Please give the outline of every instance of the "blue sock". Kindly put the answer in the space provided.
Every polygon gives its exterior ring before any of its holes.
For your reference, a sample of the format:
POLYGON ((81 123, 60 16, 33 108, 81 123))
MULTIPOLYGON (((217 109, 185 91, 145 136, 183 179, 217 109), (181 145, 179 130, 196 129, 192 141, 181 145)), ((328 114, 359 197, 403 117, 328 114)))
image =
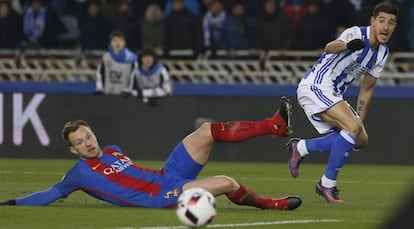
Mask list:
POLYGON ((325 152, 329 153, 330 152, 332 147, 332 143, 335 141, 339 134, 339 132, 334 132, 332 133, 331 133, 322 137, 311 139, 309 139, 305 141, 306 147, 309 153, 318 152, 325 152))
POLYGON ((342 130, 338 135, 335 141, 333 141, 333 142, 329 159, 327 167, 325 171, 325 175, 328 179, 335 180, 336 180, 338 174, 340 169, 342 168, 346 161, 352 148, 355 143, 356 139, 356 137, 344 130, 342 130))

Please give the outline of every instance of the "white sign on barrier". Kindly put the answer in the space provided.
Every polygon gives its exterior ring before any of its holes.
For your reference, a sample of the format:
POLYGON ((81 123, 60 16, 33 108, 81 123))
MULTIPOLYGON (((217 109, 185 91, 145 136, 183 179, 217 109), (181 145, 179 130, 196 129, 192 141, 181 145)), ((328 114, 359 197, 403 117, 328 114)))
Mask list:
MULTIPOLYGON (((40 143, 44 146, 48 146, 50 142, 50 139, 37 111, 37 109, 40 105, 46 96, 46 95, 41 93, 35 94, 29 102, 26 107, 23 107, 23 93, 13 93, 12 99, 13 113, 12 117, 13 129, 12 128, 13 136, 13 143, 16 145, 23 145, 23 132, 24 128, 28 123, 32 124, 34 130, 38 138, 40 143)), ((0 144, 3 144, 4 138, 4 97, 2 93, 0 93, 0 144)))

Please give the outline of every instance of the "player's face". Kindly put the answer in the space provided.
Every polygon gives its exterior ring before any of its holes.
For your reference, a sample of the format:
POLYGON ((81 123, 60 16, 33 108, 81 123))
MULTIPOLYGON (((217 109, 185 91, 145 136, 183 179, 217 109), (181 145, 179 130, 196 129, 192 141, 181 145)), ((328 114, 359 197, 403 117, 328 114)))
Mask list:
POLYGON ((374 40, 374 45, 383 44, 387 42, 389 40, 397 25, 397 20, 395 15, 382 12, 381 12, 376 16, 378 17, 371 17, 371 26, 373 29, 373 33, 374 37, 373 42, 374 40))
POLYGON ((73 154, 77 155, 82 159, 88 159, 97 158, 101 156, 102 152, 98 144, 96 137, 90 128, 89 128, 85 126, 80 126, 77 130, 69 134, 68 139, 72 145, 69 149, 73 154))
POLYGON ((144 67, 144 68, 148 68, 152 66, 154 62, 154 57, 150 55, 145 55, 147 56, 143 56, 142 59, 142 63, 144 67))
POLYGON ((125 42, 124 38, 120 37, 113 37, 111 40, 111 46, 113 49, 115 53, 117 53, 122 49, 125 47, 125 42))

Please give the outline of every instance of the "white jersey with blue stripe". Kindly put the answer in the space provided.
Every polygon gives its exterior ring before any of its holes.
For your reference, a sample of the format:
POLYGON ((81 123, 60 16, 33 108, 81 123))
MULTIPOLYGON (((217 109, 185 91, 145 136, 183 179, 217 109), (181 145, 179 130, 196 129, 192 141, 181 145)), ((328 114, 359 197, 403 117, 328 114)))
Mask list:
POLYGON ((373 77, 378 78, 386 62, 389 52, 388 47, 384 44, 380 44, 378 48, 372 49, 370 43, 370 27, 361 26, 361 27, 354 26, 347 29, 338 37, 338 39, 347 43, 354 39, 362 39, 366 44, 365 48, 354 52, 349 50, 338 54, 330 54, 325 52, 314 65, 306 74, 302 80, 299 86, 312 85, 318 87, 319 84, 326 88, 327 86, 332 88, 334 93, 338 95, 342 95, 354 80, 367 73, 373 77))

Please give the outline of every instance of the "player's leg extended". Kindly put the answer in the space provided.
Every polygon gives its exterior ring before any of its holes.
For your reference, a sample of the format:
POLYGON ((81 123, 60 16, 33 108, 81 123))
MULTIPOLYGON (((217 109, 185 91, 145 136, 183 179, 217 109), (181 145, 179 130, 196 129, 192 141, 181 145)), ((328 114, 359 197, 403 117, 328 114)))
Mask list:
POLYGON ((294 210, 301 205, 301 199, 296 196, 290 196, 282 198, 270 198, 262 197, 258 195, 242 184, 236 181, 232 178, 227 176, 215 176, 213 177, 208 177, 193 181, 186 184, 183 187, 184 190, 194 187, 200 187, 205 189, 210 192, 215 196, 225 194, 229 200, 238 205, 245 205, 252 206, 263 209, 290 210, 294 210))
POLYGON ((321 114, 322 119, 328 122, 333 123, 341 129, 342 129, 332 143, 329 160, 324 174, 321 179, 321 181, 317 184, 316 189, 317 193, 323 196, 328 202, 336 203, 340 203, 344 202, 338 197, 338 192, 336 188, 336 179, 340 170, 346 162, 348 156, 354 146, 357 139, 363 129, 361 122, 352 112, 344 101, 337 104, 332 108, 321 114))
POLYGON ((254 137, 262 135, 276 135, 284 137, 289 135, 291 131, 290 118, 291 110, 291 106, 288 99, 286 97, 282 97, 278 111, 271 117, 267 118, 262 121, 235 121, 212 123, 211 126, 212 135, 216 141, 231 142, 235 143, 238 142, 242 142, 254 137))
MULTIPOLYGON (((334 131, 322 137, 311 139, 303 139, 293 138, 287 143, 288 149, 291 153, 291 159, 289 162, 289 166, 292 177, 297 177, 299 174, 299 167, 300 163, 304 157, 310 153, 321 152, 325 152, 330 153, 332 150, 332 146, 339 136, 339 131, 334 131)), ((358 125, 362 125, 358 117, 355 116, 353 112, 345 101, 342 101, 337 104, 331 108, 327 111, 318 115, 319 118, 328 123, 332 126, 336 126, 339 130, 343 129, 348 130, 352 130, 353 128, 359 130, 358 125), (349 126, 342 125, 343 123, 349 124, 349 126), (340 121, 345 120, 347 121, 340 121)), ((361 131, 357 138, 362 137, 362 139, 367 139, 366 133, 365 131, 361 131)), ((366 142, 366 140, 362 140, 361 142, 366 142)), ((357 133, 357 130, 352 132, 357 133)))
POLYGON ((195 161, 200 164, 204 165, 207 161, 209 157, 210 152, 213 146, 215 141, 212 135, 211 130, 211 123, 204 123, 196 130, 184 138, 183 141, 185 148, 189 154, 193 159, 195 161))
POLYGON ((277 112, 273 116, 262 121, 235 121, 220 123, 205 123, 196 130, 184 138, 183 143, 190 156, 197 162, 204 165, 207 161, 212 147, 215 141, 234 142, 241 142, 260 135, 274 135, 285 136, 290 133, 290 122, 291 106, 288 99, 285 97, 281 97, 280 106, 277 112))

